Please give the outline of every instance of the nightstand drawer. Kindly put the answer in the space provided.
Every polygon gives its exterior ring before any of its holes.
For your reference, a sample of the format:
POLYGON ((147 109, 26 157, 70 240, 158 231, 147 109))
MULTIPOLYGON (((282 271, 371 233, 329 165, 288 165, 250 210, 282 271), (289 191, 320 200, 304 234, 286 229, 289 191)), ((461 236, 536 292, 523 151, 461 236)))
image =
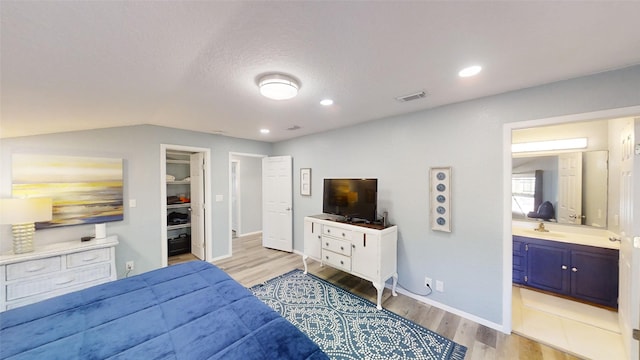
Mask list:
POLYGON ((337 253, 347 256, 351 256, 351 244, 350 242, 332 238, 324 236, 322 238, 322 245, 323 249, 326 249, 331 251, 337 253))
POLYGON ((323 234, 326 235, 347 240, 351 239, 351 231, 336 227, 324 225, 323 228, 323 234))
POLYGON ((323 253, 323 262, 333 267, 347 271, 351 271, 351 258, 346 256, 328 251, 324 250, 323 253))
POLYGON ((44 274, 60 271, 61 269, 61 256, 56 256, 54 257, 27 261, 19 263, 9 264, 6 267, 6 279, 7 281, 44 274))
POLYGON ((54 291, 60 289, 65 288, 92 281, 111 277, 111 263, 104 263, 90 267, 55 273, 50 276, 42 277, 37 279, 11 283, 6 285, 6 301, 10 301, 35 295, 54 291))
POLYGON ((67 255, 67 267, 70 268, 92 264, 102 262, 109 261, 111 252, 110 248, 101 248, 103 249, 98 249, 75 253, 67 255))

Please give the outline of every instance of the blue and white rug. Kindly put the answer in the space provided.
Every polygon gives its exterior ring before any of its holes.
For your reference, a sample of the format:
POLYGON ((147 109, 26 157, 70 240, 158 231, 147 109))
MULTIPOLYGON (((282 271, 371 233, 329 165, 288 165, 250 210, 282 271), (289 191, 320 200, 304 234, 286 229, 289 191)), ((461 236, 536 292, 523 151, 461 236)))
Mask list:
POLYGON ((411 359, 456 360, 464 359, 467 348, 385 309, 377 310, 375 304, 355 295, 311 274, 305 274, 299 269, 250 288, 254 294, 305 333, 326 353, 333 359, 385 359, 411 359))

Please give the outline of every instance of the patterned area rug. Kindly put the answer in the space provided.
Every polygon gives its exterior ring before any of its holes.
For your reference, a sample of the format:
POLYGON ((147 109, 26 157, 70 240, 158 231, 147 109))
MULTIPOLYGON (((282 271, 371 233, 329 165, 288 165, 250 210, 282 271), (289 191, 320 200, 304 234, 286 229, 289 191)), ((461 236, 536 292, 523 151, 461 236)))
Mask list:
POLYGON ((377 310, 375 304, 355 295, 311 274, 306 275, 299 269, 250 288, 255 295, 308 335, 314 341, 333 359, 416 359, 459 360, 463 359, 467 348, 456 343, 385 309, 377 310))

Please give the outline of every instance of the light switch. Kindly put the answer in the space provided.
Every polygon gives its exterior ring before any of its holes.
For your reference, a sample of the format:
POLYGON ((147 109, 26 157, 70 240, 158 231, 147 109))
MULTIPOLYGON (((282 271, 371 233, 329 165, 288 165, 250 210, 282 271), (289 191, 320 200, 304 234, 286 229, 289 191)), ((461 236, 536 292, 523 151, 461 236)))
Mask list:
POLYGON ((224 196, 222 195, 216 195, 216 201, 218 202, 222 202, 224 198, 224 196))
POLYGON ((640 249, 640 237, 634 237, 634 247, 640 249))
POLYGON ((137 202, 136 199, 130 199, 129 202, 129 206, 130 208, 134 208, 137 206, 137 202))

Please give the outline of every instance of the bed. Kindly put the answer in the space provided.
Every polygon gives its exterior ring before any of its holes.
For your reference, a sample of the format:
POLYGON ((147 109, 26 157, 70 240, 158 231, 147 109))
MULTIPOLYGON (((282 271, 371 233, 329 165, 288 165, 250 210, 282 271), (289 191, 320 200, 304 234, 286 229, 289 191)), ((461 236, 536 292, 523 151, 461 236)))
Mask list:
POLYGON ((275 359, 329 359, 307 336, 253 295, 219 268, 203 261, 193 261, 153 271, 49 299, 41 302, 0 313, 0 359, 7 359, 275 359))

